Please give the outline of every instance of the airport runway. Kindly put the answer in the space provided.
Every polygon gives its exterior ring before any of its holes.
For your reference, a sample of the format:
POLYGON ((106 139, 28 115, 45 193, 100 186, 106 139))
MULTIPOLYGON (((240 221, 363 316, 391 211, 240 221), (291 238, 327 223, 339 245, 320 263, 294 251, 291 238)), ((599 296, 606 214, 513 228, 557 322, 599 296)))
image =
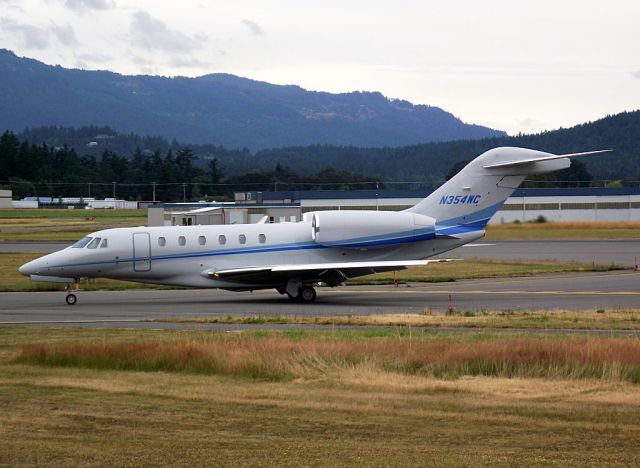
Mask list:
MULTIPOLYGON (((510 241, 485 241, 481 240, 468 246, 459 248, 443 254, 442 257, 453 258, 475 258, 505 260, 545 260, 572 261, 585 263, 608 264, 614 263, 625 266, 633 266, 635 256, 640 260, 640 240, 592 240, 510 241)), ((0 242, 0 252, 30 252, 49 253, 66 247, 70 243, 64 242, 0 242)))
POLYGON ((177 317, 244 315, 335 315, 413 312, 421 313, 428 307, 435 313, 447 310, 450 293, 456 310, 533 310, 548 309, 587 310, 640 307, 640 273, 632 271, 615 271, 604 273, 560 274, 531 278, 468 280, 451 283, 417 284, 395 288, 391 286, 356 286, 333 288, 319 288, 317 302, 309 305, 294 303, 270 290, 251 293, 240 293, 212 290, 147 290, 80 292, 77 306, 65 305, 63 292, 21 293, 0 293, 0 326, 32 324, 57 326, 171 328, 205 328, 200 326, 160 324, 149 320, 177 317))

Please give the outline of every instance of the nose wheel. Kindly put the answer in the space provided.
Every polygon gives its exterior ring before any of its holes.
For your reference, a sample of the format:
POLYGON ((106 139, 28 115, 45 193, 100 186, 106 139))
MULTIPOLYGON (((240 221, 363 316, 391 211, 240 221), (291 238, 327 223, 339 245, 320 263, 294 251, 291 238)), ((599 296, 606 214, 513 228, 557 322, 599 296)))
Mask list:
POLYGON ((78 283, 70 283, 66 285, 65 289, 67 293, 65 300, 68 305, 75 305, 77 302, 77 296, 73 293, 78 290, 78 283))
POLYGON ((70 293, 66 296, 65 300, 68 305, 75 305, 77 301, 77 297, 75 294, 71 293, 70 293))

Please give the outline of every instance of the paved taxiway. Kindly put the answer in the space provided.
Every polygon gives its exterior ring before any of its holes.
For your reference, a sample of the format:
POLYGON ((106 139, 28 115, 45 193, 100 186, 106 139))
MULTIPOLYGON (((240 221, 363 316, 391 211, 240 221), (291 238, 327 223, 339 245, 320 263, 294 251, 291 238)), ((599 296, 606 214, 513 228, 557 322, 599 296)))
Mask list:
POLYGON ((640 273, 632 271, 615 271, 602 273, 566 274, 540 276, 533 278, 494 279, 460 281, 452 283, 414 284, 410 286, 354 286, 334 288, 319 288, 317 302, 309 305, 294 303, 270 290, 251 293, 240 293, 212 290, 147 290, 80 292, 78 304, 70 307, 64 303, 64 292, 20 293, 0 293, 0 326, 24 324, 37 324, 97 327, 137 327, 160 328, 159 324, 147 320, 177 317, 244 315, 336 315, 411 312, 422 313, 426 307, 436 312, 446 310, 451 293, 453 304, 458 310, 516 310, 551 309, 587 310, 640 307, 640 273))

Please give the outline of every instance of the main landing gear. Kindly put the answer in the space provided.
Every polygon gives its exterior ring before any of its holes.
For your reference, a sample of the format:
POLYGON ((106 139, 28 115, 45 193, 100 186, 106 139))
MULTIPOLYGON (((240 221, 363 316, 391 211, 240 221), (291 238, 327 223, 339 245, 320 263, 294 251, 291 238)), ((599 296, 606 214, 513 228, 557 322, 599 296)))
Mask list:
POLYGON ((311 303, 315 301, 316 297, 316 292, 313 287, 308 285, 304 285, 299 288, 297 295, 293 295, 286 291, 287 296, 293 301, 305 303, 311 303))

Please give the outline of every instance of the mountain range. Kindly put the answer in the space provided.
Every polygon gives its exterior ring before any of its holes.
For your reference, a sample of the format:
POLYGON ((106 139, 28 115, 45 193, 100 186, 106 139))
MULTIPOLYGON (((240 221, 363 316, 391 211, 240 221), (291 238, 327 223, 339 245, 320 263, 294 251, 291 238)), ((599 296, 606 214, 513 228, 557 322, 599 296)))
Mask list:
POLYGON ((26 128, 55 125, 64 127, 109 126, 119 132, 152 135, 198 144, 213 144, 232 149, 247 148, 253 151, 275 147, 323 144, 370 147, 395 147, 427 142, 474 139, 506 135, 505 132, 466 123, 438 107, 413 104, 407 101, 390 99, 377 92, 355 92, 336 94, 306 90, 298 86, 271 84, 227 74, 209 74, 195 78, 150 76, 143 75, 129 76, 106 71, 89 71, 48 65, 33 59, 21 57, 6 49, 0 49, 0 130, 22 131, 26 128))

